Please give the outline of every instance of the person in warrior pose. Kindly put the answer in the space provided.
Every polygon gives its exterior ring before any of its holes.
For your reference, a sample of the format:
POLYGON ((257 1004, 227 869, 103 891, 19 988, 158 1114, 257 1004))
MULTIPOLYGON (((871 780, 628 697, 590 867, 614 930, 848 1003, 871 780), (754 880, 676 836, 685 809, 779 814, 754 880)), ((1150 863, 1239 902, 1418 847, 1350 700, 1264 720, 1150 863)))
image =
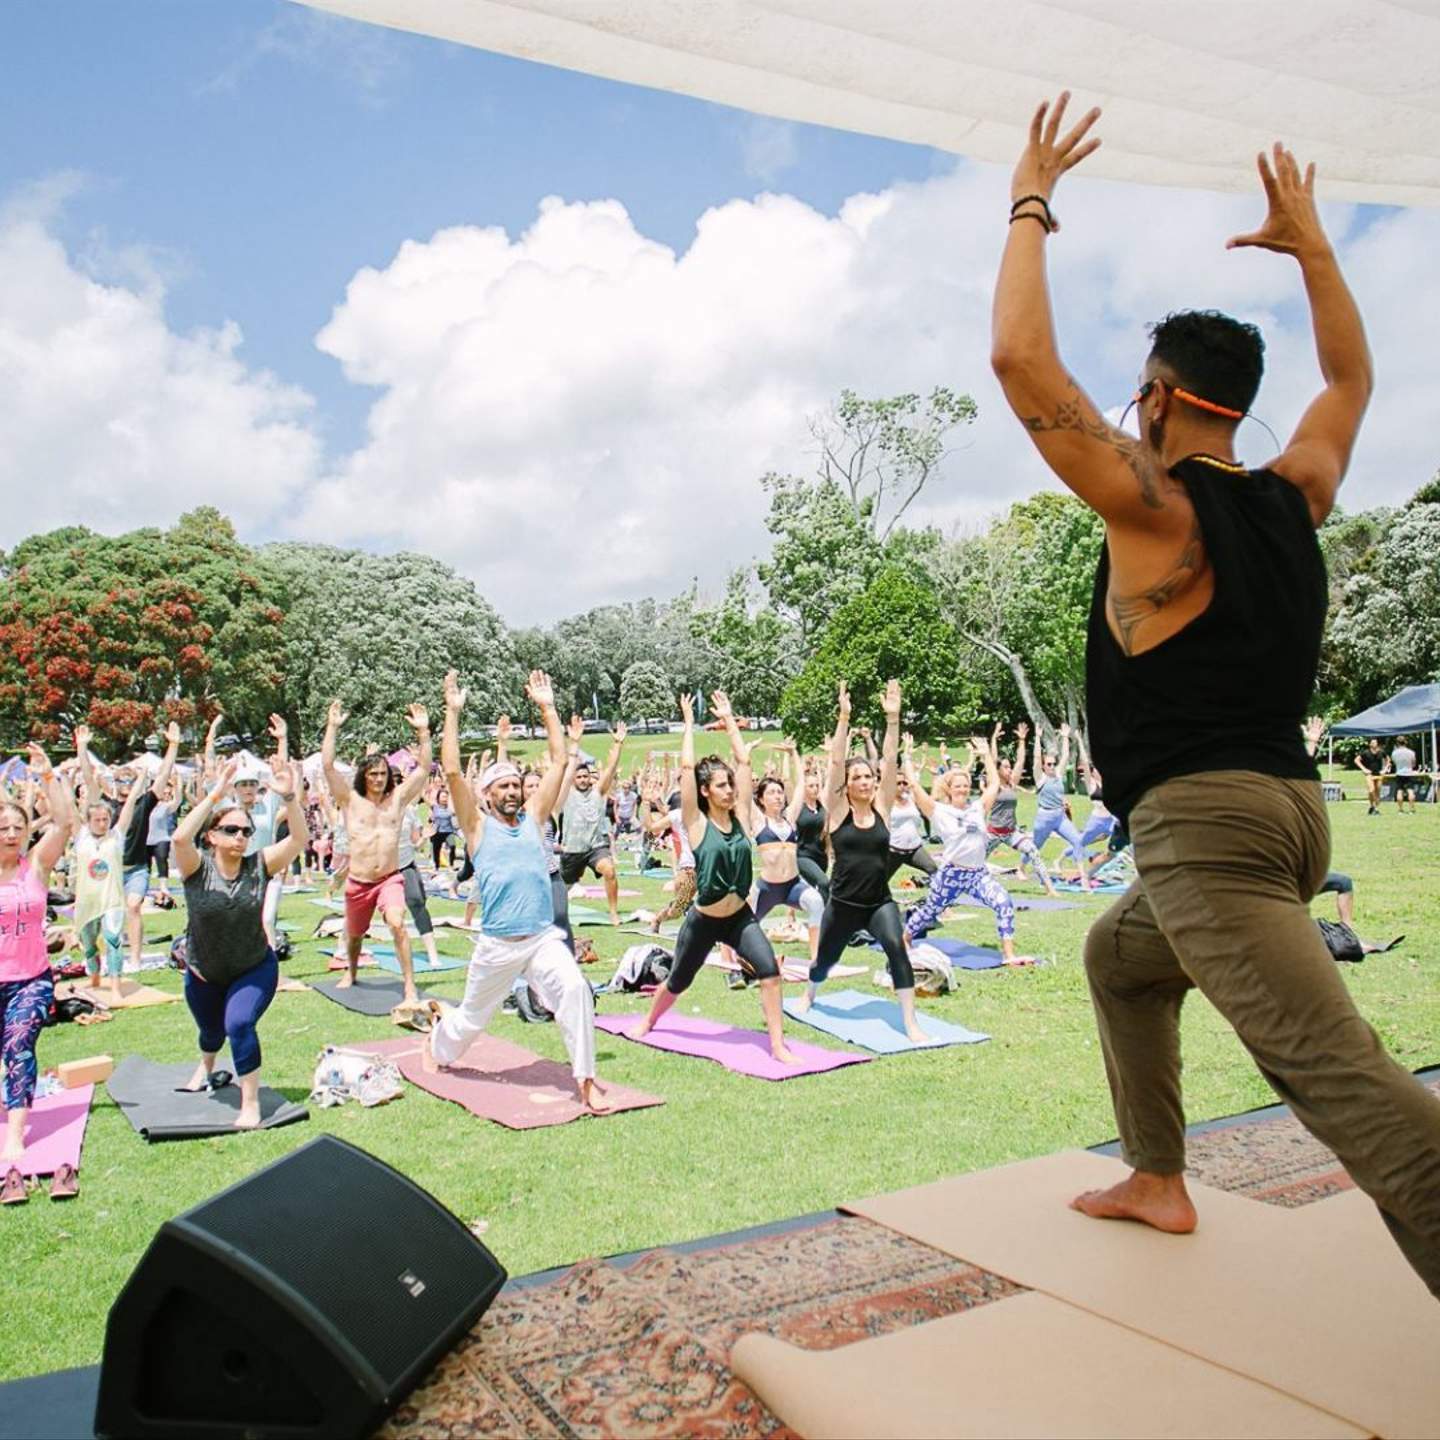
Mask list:
POLYGON ((826 810, 823 801, 824 775, 818 765, 808 758, 804 766, 802 798, 794 818, 797 842, 797 865, 800 875, 824 897, 828 897, 830 883, 828 873, 829 857, 826 842, 826 810))
MULTIPOLYGON (((600 879, 604 887, 611 926, 618 926, 618 881, 606 808, 606 800, 614 783, 627 730, 623 722, 615 726, 610 753, 598 780, 589 760, 578 755, 569 792, 560 811, 562 848, 560 873, 567 887, 579 883, 588 868, 600 879)), ((572 726, 579 718, 572 717, 572 726)))
POLYGON ((902 865, 917 870, 929 879, 936 874, 938 867, 925 846, 921 829, 925 814, 916 793, 920 784, 913 762, 914 738, 908 734, 904 738, 901 772, 897 778, 896 798, 889 815, 890 851, 887 866, 889 878, 893 878, 902 865))
POLYGON ((458 726, 467 696, 453 669, 445 677, 445 715, 441 747, 442 767, 454 801, 457 821, 474 866, 481 911, 481 933, 476 939, 461 1005, 450 1009, 430 1002, 435 1018, 422 1056, 425 1068, 432 1071, 456 1064, 482 1032, 521 976, 554 1015, 568 1053, 580 1098, 591 1111, 602 1112, 610 1107, 596 1079, 593 992, 555 923, 547 850, 542 835, 544 819, 554 811, 565 768, 564 738, 548 675, 532 670, 525 691, 545 724, 550 764, 532 793, 531 808, 522 809, 523 780, 517 767, 507 760, 494 762, 481 774, 479 787, 487 809, 478 804, 461 767, 458 726))
POLYGON ((834 859, 830 892, 822 918, 816 956, 804 998, 798 1004, 802 1013, 814 1002, 819 988, 857 930, 867 930, 882 947, 907 1036, 918 1045, 928 1040, 915 1018, 914 974, 908 958, 899 909, 889 893, 890 834, 886 819, 895 800, 901 701, 899 682, 888 680, 882 703, 886 724, 878 777, 874 763, 866 756, 849 756, 850 697, 843 681, 838 688, 838 723, 831 745, 827 788, 828 836, 834 859))
POLYGON ((1125 1158, 1134 1173, 1116 1185, 1072 1201, 1087 1216, 1133 1219, 1170 1232, 1192 1231, 1198 1218, 1185 1186, 1185 1121, 1181 1098, 1180 1009, 1188 990, 1198 987, 1232 1025, 1273 1088, 1373 1200, 1407 1260, 1440 1298, 1440 1102, 1389 1054, 1357 1008, 1308 910, 1329 866, 1330 831, 1317 771, 1299 733, 1315 684, 1329 592, 1316 530, 1332 510, 1374 383, 1363 324, 1316 211, 1313 165, 1304 172, 1281 144, 1257 160, 1269 210, 1259 230, 1229 241, 1294 257, 1308 298, 1323 385, 1282 452, 1264 468, 1248 469, 1235 459, 1235 431, 1254 401, 1263 371, 1263 340, 1255 327, 1214 312, 1173 313, 1153 329, 1137 392, 1139 438, 1109 423, 1064 367, 1056 347, 1043 252, 1055 225, 1049 204, 1057 179, 1099 143, 1087 137, 1098 110, 1062 135, 1065 96, 1038 109, 1011 187, 1015 202, 996 289, 992 361, 1009 402, 1050 467, 1106 524, 1088 632, 1086 689, 1093 757, 1105 773, 1107 805, 1131 836, 1138 880, 1087 933, 1085 960, 1125 1158))
POLYGON ((712 696, 712 713, 727 726, 734 768, 713 755, 695 763, 693 697, 682 695, 679 702, 684 722, 680 763, 681 820, 695 861, 697 890, 694 906, 687 912, 676 941, 674 964, 665 985, 658 990, 636 1039, 649 1033, 690 986, 711 950, 722 942, 735 951, 746 974, 759 982, 760 998, 773 1058, 786 1063, 797 1063, 784 1038, 780 970, 775 954, 748 901, 752 878, 751 847, 746 825, 751 818, 753 786, 749 751, 734 717, 727 696, 719 692, 712 696))
POLYGON ((1037 810, 1034 834, 1034 845, 1038 855, 1052 834, 1058 834, 1068 847, 1077 865, 1077 883, 1089 890, 1090 884, 1080 835, 1069 816, 1065 795, 1064 776, 1068 768, 1071 732, 1068 723, 1061 723, 1060 730, 1062 741, 1059 756, 1050 753, 1042 754, 1038 739, 1036 749, 1040 762, 1035 779, 1037 810))
POLYGON ((771 910, 780 904, 804 914, 808 931, 811 963, 815 958, 824 900, 820 893, 799 874, 795 820, 804 793, 796 782, 798 765, 794 741, 786 741, 780 746, 788 762, 795 793, 787 805, 786 784, 776 776, 767 776, 755 786, 755 801, 759 813, 751 806, 750 827, 761 869, 754 905, 756 921, 762 922, 771 910))
POLYGON ((139 970, 143 946, 143 907, 148 893, 150 865, 149 826, 152 814, 166 790, 173 774, 181 736, 178 724, 172 721, 166 726, 165 735, 167 746, 158 770, 151 781, 131 767, 123 767, 117 772, 128 799, 129 788, 140 792, 128 828, 123 831, 123 885, 125 902, 127 939, 132 968, 139 970))
POLYGON ((912 790, 940 834, 943 846, 942 865, 923 902, 906 917, 905 932, 907 943, 916 940, 938 925, 944 912, 963 895, 975 898, 993 911, 1004 964, 1016 966, 1034 964, 1032 957, 1018 956, 1014 948, 1015 906, 1009 894, 990 873, 985 861, 988 837, 987 820, 1002 785, 993 746, 977 736, 970 741, 973 751, 982 757, 987 782, 979 795, 974 797, 970 766, 951 768, 945 775, 946 799, 938 802, 925 793, 912 771, 912 790))
POLYGON ((348 971, 336 984, 342 988, 355 984, 362 943, 377 907, 390 930, 404 983, 404 1005, 418 1005, 408 931, 405 886, 399 863, 400 835, 407 807, 422 791, 429 773, 432 753, 428 715, 419 703, 410 704, 406 717, 418 740, 418 764, 399 785, 386 756, 378 752, 359 757, 351 784, 335 764, 337 737, 348 716, 337 698, 329 707, 321 754, 325 778, 345 826, 348 843, 348 868, 345 883, 345 906, 348 971))
MULTIPOLYGON (((986 858, 1002 844, 1011 848, 1021 857, 1022 866, 1028 864, 1048 895, 1055 898, 1056 892, 1048 870, 1031 836, 1018 827, 1018 788, 1024 779, 1028 725, 1023 722, 1016 727, 1017 747, 1014 761, 998 755, 998 744, 1004 730, 997 723, 991 742, 997 753, 997 772, 1000 785, 989 812, 986 858)), ((944 801, 948 799, 940 783, 949 771, 937 775, 937 783, 931 792, 932 798, 944 801)))
POLYGON ((1081 846, 1088 856, 1091 843, 1104 842, 1101 849, 1093 859, 1087 859, 1087 875, 1091 876, 1112 858, 1109 843, 1117 828, 1117 822, 1104 803, 1102 774, 1081 754, 1080 773, 1091 802, 1091 810, 1081 835, 1081 846))

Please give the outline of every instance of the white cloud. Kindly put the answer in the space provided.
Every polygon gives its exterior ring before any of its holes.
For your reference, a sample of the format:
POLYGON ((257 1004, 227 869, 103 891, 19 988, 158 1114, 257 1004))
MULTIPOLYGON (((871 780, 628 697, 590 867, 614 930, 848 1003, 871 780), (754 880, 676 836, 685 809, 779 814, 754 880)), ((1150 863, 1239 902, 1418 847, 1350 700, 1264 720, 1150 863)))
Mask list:
MULTIPOLYGON (((310 398, 268 374, 248 370, 238 357, 240 330, 232 323, 182 336, 169 329, 163 311, 163 285, 150 273, 144 282, 105 282, 76 265, 50 231, 49 222, 63 191, 53 186, 23 196, 0 216, 0 353, 0 490, 8 500, 3 544, 57 525, 84 523, 106 531, 170 522, 181 510, 206 502, 217 504, 245 527, 267 525, 315 476, 320 447, 308 425, 310 398)), ((132 254, 125 265, 132 275, 144 269, 132 254)))
MULTIPOLYGON (((165 328, 161 294, 90 280, 32 215, 0 226, 0 257, 15 282, 0 297, 0 431, 16 437, 0 463, 42 498, 17 533, 78 518, 159 519, 203 498, 231 509, 252 539, 275 534, 436 554, 474 577, 512 623, 553 617, 612 599, 672 593, 697 575, 708 585, 764 548, 762 472, 808 469, 806 420, 846 386, 875 395, 947 384, 973 393, 982 412, 918 517, 946 525, 973 520, 1052 482, 1005 406, 988 368, 990 296, 1007 212, 1005 178, 991 167, 965 166, 953 174, 852 199, 832 218, 783 195, 731 202, 705 213, 683 254, 639 234, 620 202, 546 202, 525 234, 462 225, 405 244, 385 268, 359 270, 317 342, 352 382, 378 388, 364 444, 350 455, 321 459, 302 394, 242 365, 234 327, 183 337, 165 328)), ((1267 333, 1271 370, 1256 408, 1284 438, 1319 381, 1294 264, 1259 252, 1224 252, 1225 236, 1258 222, 1259 200, 1076 183, 1059 197, 1064 229, 1049 243, 1064 354, 1103 409, 1124 405, 1145 352, 1144 324, 1175 308, 1212 305, 1260 321, 1267 333)), ((1369 325, 1382 383, 1343 498, 1348 508, 1401 500, 1436 469, 1428 352, 1440 321, 1440 294, 1422 281, 1440 237, 1440 215, 1397 211, 1353 235, 1353 211, 1330 216, 1369 325)), ((1242 449, 1262 461, 1270 443, 1257 427, 1242 449)))

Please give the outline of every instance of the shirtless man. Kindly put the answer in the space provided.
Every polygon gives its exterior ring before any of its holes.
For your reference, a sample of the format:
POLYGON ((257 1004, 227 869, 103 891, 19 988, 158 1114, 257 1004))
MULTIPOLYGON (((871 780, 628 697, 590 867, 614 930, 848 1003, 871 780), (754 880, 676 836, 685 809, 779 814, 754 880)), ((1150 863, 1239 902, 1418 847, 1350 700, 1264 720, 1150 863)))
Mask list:
POLYGON ((1391 1057, 1359 1012, 1308 910, 1329 866, 1330 834, 1318 773, 1299 732, 1313 692, 1329 595, 1316 529, 1332 510, 1374 383, 1362 320, 1316 212, 1313 165, 1304 173, 1283 145, 1257 159, 1269 210, 1259 229, 1228 242, 1293 256, 1306 290, 1323 386, 1280 455, 1259 470, 1236 461, 1235 432, 1252 405, 1263 373, 1263 339, 1256 328, 1215 312, 1176 312, 1153 327, 1137 395, 1139 438, 1110 423, 1060 361, 1048 289, 1045 250, 1056 228, 1049 201, 1062 174, 1094 150, 1097 109, 1062 134, 1065 97, 1038 108, 1012 182, 1013 207, 994 299, 992 363, 1011 406, 1049 467, 1105 522, 1105 542, 1095 580, 1087 646, 1087 702, 1094 759, 1105 774, 1105 803, 1131 835, 1138 880, 1088 932, 1084 959, 1129 1176, 1113 1187, 1076 1196, 1073 1206, 1091 1217, 1130 1219, 1176 1234, 1194 1230, 1198 1217, 1185 1185, 1185 1120, 1181 1096, 1180 1009, 1188 990, 1198 987, 1232 1025, 1271 1085, 1377 1205, 1407 1260, 1440 1297, 1440 1102, 1391 1057))
POLYGON ((548 675, 532 671, 525 690, 545 723, 550 762, 527 802, 520 770, 506 759, 488 765, 478 779, 483 802, 477 802, 460 763, 459 720, 467 698, 453 670, 445 678, 445 719, 442 734, 442 765, 468 852, 474 861, 476 887, 481 903, 481 934, 476 938, 462 1003, 453 1009, 431 1002, 435 1020, 422 1055, 422 1066, 432 1072, 455 1064, 480 1036, 518 978, 523 977, 554 1015, 572 1063, 572 1071, 582 1103, 597 1114, 611 1108, 595 1078, 594 996, 555 921, 544 826, 552 814, 567 773, 565 742, 548 675))
POLYGON ((349 872, 344 886, 348 972, 336 983, 341 988, 355 984, 362 943, 377 907, 390 928, 404 983, 404 1005, 419 1004, 413 972, 404 881, 399 868, 399 840, 406 809, 422 793, 430 771, 432 751, 427 711, 417 703, 410 704, 405 717, 418 738, 418 764, 398 786, 384 753, 365 754, 357 762, 352 786, 336 765, 336 740, 348 716, 338 699, 330 704, 322 747, 322 765, 328 786, 345 824, 349 843, 349 872))

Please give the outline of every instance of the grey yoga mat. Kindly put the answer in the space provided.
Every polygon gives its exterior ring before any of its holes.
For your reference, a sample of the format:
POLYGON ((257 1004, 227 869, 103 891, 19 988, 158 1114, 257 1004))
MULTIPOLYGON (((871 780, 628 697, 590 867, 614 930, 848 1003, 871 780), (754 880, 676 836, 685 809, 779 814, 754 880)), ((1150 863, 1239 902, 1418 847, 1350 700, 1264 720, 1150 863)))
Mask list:
MULTIPOLYGON (((215 1091, 187 1092, 181 1090, 194 1072, 194 1063, 161 1064, 132 1053, 121 1060, 105 1085, 110 1096, 140 1136, 150 1142, 236 1133, 234 1122, 240 1106, 240 1086, 234 1082, 215 1091)), ((263 1130, 309 1118, 305 1106, 289 1101, 277 1091, 262 1086, 259 1095, 263 1130)))
MULTIPOLYGON (((356 1013, 372 1017, 388 1016, 393 1008, 404 1000, 404 982, 398 978, 375 979, 361 978, 353 986, 341 987, 334 981, 312 982, 312 988, 328 999, 356 1013)), ((429 998, 426 989, 418 988, 417 992, 421 1001, 429 998)))

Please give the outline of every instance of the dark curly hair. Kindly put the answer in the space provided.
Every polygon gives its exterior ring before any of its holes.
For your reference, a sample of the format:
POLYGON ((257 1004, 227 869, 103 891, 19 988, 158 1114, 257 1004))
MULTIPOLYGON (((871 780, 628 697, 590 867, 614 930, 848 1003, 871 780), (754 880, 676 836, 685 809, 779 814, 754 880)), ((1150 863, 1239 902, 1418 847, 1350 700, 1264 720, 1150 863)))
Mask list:
POLYGON ((1181 386, 1201 398, 1247 414, 1258 391, 1264 368, 1264 340, 1258 328, 1214 310, 1173 312, 1149 328, 1151 358, 1165 367, 1181 386))
POLYGON ((697 791, 697 802, 702 813, 708 814, 708 799, 705 793, 706 788, 717 773, 723 772, 734 785, 734 773, 731 767, 717 755, 709 755, 700 760, 695 768, 697 791))

